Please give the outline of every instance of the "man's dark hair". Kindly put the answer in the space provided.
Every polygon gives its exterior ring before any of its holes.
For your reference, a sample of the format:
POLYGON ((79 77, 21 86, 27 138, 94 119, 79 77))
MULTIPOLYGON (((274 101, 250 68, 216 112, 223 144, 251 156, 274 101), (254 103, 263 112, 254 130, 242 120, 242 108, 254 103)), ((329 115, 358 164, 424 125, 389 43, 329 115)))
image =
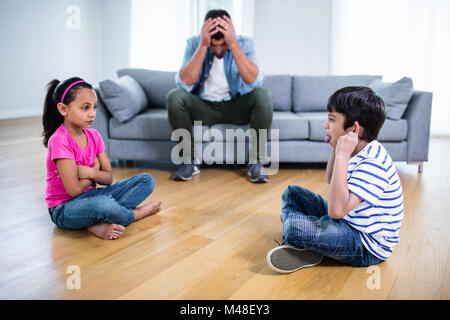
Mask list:
POLYGON ((386 109, 384 101, 369 87, 359 86, 350 86, 339 89, 330 97, 327 106, 328 112, 339 112, 345 116, 344 130, 350 127, 357 121, 364 129, 364 135, 360 138, 368 142, 377 139, 380 130, 386 118, 386 109))
MULTIPOLYGON (((208 20, 210 18, 214 19, 214 18, 226 16, 231 19, 231 17, 226 10, 216 9, 212 9, 214 10, 211 10, 206 13, 204 21, 208 20)), ((212 36, 213 39, 218 40, 219 40, 225 37, 221 31, 218 32, 212 36)))

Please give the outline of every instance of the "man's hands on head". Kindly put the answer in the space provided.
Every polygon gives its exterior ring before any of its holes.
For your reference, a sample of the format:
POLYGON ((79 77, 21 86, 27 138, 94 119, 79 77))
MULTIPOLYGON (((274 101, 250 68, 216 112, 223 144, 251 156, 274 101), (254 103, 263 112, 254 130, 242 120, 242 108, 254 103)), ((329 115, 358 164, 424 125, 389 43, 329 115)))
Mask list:
POLYGON ((201 45, 208 48, 211 44, 211 37, 220 31, 224 36, 225 43, 229 46, 236 43, 236 34, 234 26, 230 18, 223 16, 224 17, 210 18, 205 21, 201 31, 201 45))
POLYGON ((211 37, 218 32, 220 31, 217 29, 218 23, 217 19, 208 18, 205 22, 202 28, 201 33, 201 45, 205 47, 209 47, 211 43, 211 37))
MULTIPOLYGON (((245 83, 250 84, 255 82, 259 73, 258 65, 251 60, 247 56, 238 43, 234 27, 231 21, 232 20, 225 16, 212 19, 212 18, 207 19, 203 25, 200 37, 201 39, 199 45, 191 58, 180 70, 179 74, 181 81, 188 86, 194 85, 198 81, 199 77, 207 50, 207 49, 212 47, 212 41, 211 37, 218 32, 222 32, 224 36, 224 39, 219 41, 221 46, 228 46, 235 61, 242 79, 245 83)), ((222 58, 224 53, 221 47, 221 55, 214 53, 218 58, 222 58)))
POLYGON ((207 50, 211 45, 211 39, 213 35, 220 31, 217 27, 219 22, 215 19, 209 18, 204 22, 202 29, 201 28, 200 41, 196 50, 190 60, 181 67, 179 74, 181 80, 185 85, 190 86, 194 85, 197 81, 201 72, 202 66, 207 50))
POLYGON ((218 28, 220 32, 224 35, 225 43, 229 46, 231 46, 235 44, 237 40, 236 39, 236 34, 234 26, 231 20, 231 19, 226 16, 223 16, 223 18, 219 17, 215 19, 218 21, 218 28))

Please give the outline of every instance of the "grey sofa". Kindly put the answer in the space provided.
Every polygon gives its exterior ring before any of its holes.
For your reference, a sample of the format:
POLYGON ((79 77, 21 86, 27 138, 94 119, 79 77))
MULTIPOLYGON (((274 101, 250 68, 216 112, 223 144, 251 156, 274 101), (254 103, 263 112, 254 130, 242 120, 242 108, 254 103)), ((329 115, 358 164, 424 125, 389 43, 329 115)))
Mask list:
MULTIPOLYGON (((266 75, 263 87, 271 91, 274 101, 274 109, 272 129, 279 129, 279 162, 310 163, 327 162, 331 146, 324 143, 325 131, 323 125, 327 117, 326 105, 329 96, 339 88, 351 85, 367 85, 382 76, 357 75, 349 76, 308 76, 266 75)), ((144 91, 149 103, 148 108, 126 122, 120 122, 112 116, 100 95, 99 86, 95 87, 98 98, 97 118, 92 126, 102 134, 109 159, 138 160, 170 160, 172 148, 178 143, 170 140, 172 131, 168 121, 165 99, 170 89, 175 88, 174 72, 165 72, 140 69, 121 69, 117 71, 119 77, 129 75, 137 81, 144 91)), ((379 140, 389 152, 393 160, 419 164, 419 172, 423 161, 428 161, 428 152, 432 96, 430 92, 415 91, 401 119, 397 120, 387 119, 380 133, 379 140)), ((239 128, 246 129, 250 126, 236 126, 228 124, 217 124, 210 127, 202 127, 202 138, 197 143, 203 148, 212 143, 223 143, 207 133, 212 128, 222 131, 225 138, 225 128, 239 128)), ((242 142, 248 149, 248 143, 237 140, 236 147, 242 142)), ((271 143, 269 138, 268 148, 270 155, 271 143)), ((223 152, 225 158, 227 152, 223 152)))

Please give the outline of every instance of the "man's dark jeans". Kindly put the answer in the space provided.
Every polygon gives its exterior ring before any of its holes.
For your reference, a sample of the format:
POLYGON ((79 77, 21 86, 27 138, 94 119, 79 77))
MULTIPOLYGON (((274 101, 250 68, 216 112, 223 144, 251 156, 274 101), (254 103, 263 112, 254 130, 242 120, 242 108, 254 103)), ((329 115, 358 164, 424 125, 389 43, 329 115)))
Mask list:
MULTIPOLYGON (((227 101, 217 102, 202 100, 197 96, 189 93, 182 89, 174 89, 169 92, 166 98, 169 122, 173 130, 181 128, 188 130, 191 134, 191 154, 194 155, 194 146, 192 129, 194 121, 202 121, 202 125, 210 126, 219 123, 228 123, 238 125, 244 125, 250 123, 250 128, 256 130, 258 143, 262 150, 266 151, 266 141, 259 142, 259 129, 266 129, 268 135, 272 124, 273 112, 273 99, 269 91, 263 88, 258 88, 247 94, 227 101)), ((255 154, 257 149, 252 145, 251 147, 255 154)))

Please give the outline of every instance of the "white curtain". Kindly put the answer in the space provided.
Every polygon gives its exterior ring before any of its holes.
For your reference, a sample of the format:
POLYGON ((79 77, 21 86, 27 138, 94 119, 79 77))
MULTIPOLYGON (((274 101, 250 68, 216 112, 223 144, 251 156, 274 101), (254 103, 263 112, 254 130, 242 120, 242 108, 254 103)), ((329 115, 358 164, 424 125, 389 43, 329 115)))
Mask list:
POLYGON ((132 0, 130 67, 156 70, 171 71, 179 70, 182 60, 187 38, 193 35, 192 6, 193 1, 183 0, 132 0))
POLYGON ((431 131, 433 135, 450 136, 450 0, 332 0, 331 70, 333 74, 374 74, 383 75, 383 81, 395 81, 404 76, 412 77, 415 89, 433 92, 431 131))
POLYGON ((132 0, 130 67, 167 71, 178 71, 181 65, 187 39, 193 35, 199 34, 203 23, 204 16, 209 9, 216 8, 227 10, 232 17, 237 33, 253 36, 254 28, 254 0, 132 0))

